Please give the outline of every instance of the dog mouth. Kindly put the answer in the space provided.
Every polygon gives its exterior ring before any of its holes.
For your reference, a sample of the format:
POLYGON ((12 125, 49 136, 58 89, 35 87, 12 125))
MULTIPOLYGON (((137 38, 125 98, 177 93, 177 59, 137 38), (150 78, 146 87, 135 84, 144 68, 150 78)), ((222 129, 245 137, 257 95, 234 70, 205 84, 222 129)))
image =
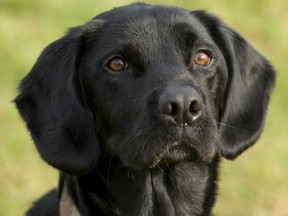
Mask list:
MULTIPOLYGON (((216 128, 214 124, 201 121, 197 121, 193 126, 185 125, 185 123, 179 127, 170 127, 172 126, 160 127, 157 125, 146 130, 134 129, 133 132, 129 136, 118 132, 109 137, 106 151, 109 155, 114 156, 119 158, 123 166, 131 169, 140 170, 146 170, 161 166, 178 164, 183 162, 210 163, 215 156, 216 150, 216 128)), ((141 125, 141 129, 145 126, 141 125)))
POLYGON ((168 145, 169 147, 159 153, 158 154, 158 155, 154 157, 156 158, 149 166, 149 168, 153 168, 157 166, 164 166, 176 164, 182 162, 208 163, 210 163, 214 157, 215 155, 216 149, 214 145, 207 146, 202 148, 196 147, 192 144, 179 140, 180 141, 175 141, 168 145))
POLYGON ((118 157, 125 167, 129 167, 130 169, 141 170, 146 170, 151 169, 157 167, 163 167, 175 165, 184 162, 190 162, 202 164, 206 164, 211 162, 215 156, 216 152, 216 147, 215 143, 208 142, 200 143, 192 140, 178 139, 176 141, 166 142, 166 144, 156 145, 160 143, 154 142, 155 143, 150 143, 149 148, 145 148, 140 151, 134 152, 134 154, 129 157, 122 157, 126 154, 112 154, 118 157))

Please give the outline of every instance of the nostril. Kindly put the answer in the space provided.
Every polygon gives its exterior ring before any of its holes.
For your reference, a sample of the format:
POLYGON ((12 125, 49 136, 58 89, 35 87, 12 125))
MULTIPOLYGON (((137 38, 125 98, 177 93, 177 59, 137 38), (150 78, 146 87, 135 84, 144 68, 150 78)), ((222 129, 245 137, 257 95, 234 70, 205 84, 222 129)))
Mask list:
POLYGON ((170 114, 171 115, 176 115, 179 111, 179 109, 177 103, 173 102, 171 104, 171 109, 172 107, 170 114))
POLYGON ((203 107, 202 103, 196 100, 197 101, 192 101, 189 108, 190 113, 192 113, 192 115, 196 115, 200 113, 201 112, 203 107))
POLYGON ((174 102, 170 102, 163 104, 161 108, 162 113, 168 115, 172 115, 170 116, 176 115, 178 111, 178 107, 176 103, 174 102))

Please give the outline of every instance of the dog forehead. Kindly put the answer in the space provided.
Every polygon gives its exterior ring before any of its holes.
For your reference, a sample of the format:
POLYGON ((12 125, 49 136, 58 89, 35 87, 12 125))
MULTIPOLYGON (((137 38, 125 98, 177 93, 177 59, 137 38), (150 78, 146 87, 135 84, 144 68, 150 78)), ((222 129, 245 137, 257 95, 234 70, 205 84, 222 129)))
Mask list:
MULTIPOLYGON (((104 26, 114 33, 116 34, 122 33, 127 35, 130 37, 134 35, 136 36, 144 33, 147 35, 155 35, 155 32, 165 34, 169 31, 173 31, 173 27, 181 24, 182 27, 190 28, 190 30, 195 30, 195 32, 205 32, 203 31, 198 31, 204 28, 196 17, 193 16, 193 12, 179 7, 164 6, 141 4, 133 4, 126 6, 122 7, 111 10, 97 16, 94 19, 102 20, 105 24, 104 26)), ((175 29, 179 31, 182 29, 175 29)))
POLYGON ((183 38, 188 34, 199 38, 211 40, 211 38, 203 25, 197 18, 193 16, 193 12, 181 8, 164 6, 154 6, 143 4, 132 5, 114 9, 99 15, 93 19, 96 20, 100 20, 104 23, 101 30, 102 40, 103 44, 114 46, 130 45, 134 47, 138 47, 140 52, 142 49, 153 48, 153 50, 160 48, 159 46, 165 46, 165 49, 175 48, 175 42, 177 42, 183 38), (170 45, 174 47, 169 47, 170 45))
POLYGON ((189 16, 189 11, 185 9, 177 7, 157 5, 139 4, 133 4, 126 6, 115 8, 111 10, 98 15, 93 19, 101 19, 114 22, 116 21, 127 20, 125 21, 131 20, 135 20, 144 18, 153 17, 158 19, 162 18, 166 20, 173 19, 175 19, 175 17, 181 17, 186 16, 184 15, 189 16))

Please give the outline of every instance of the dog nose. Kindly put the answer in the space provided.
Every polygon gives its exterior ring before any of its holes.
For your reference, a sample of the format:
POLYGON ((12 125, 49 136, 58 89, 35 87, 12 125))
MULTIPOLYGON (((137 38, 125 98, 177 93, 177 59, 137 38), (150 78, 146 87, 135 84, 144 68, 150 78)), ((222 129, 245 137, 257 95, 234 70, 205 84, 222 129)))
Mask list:
POLYGON ((178 124, 185 124, 192 125, 192 122, 198 118, 201 115, 203 107, 203 102, 200 96, 197 91, 193 88, 189 86, 183 86, 179 87, 170 87, 165 90, 160 96, 159 101, 159 108, 162 114, 168 117, 178 124))

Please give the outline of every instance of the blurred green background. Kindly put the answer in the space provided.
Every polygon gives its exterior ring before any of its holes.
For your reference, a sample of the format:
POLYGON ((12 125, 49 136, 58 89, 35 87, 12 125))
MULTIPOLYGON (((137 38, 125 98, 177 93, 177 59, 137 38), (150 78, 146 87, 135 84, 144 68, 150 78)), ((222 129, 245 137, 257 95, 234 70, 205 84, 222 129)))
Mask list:
MULTIPOLYGON (((223 160, 221 168, 219 197, 214 211, 217 216, 269 216, 288 216, 288 147, 287 143, 288 135, 288 96, 288 75, 286 66, 288 53, 288 0, 204 0, 200 1, 192 0, 153 0, 145 2, 151 3, 175 5, 191 9, 204 9, 219 16, 228 24, 236 29, 262 53, 270 60, 278 72, 277 86, 274 92, 270 106, 265 130, 261 138, 256 145, 232 162, 223 160)), ((17 84, 30 69, 43 48, 49 43, 62 36, 68 27, 82 24, 102 11, 133 2, 128 0, 108 0, 104 1, 92 0, 0 0, 0 7, 0 163, 0 216, 15 216, 22 215, 35 199, 52 187, 57 186, 57 171, 48 166, 39 157, 32 143, 29 135, 12 102, 17 92, 17 84)))

